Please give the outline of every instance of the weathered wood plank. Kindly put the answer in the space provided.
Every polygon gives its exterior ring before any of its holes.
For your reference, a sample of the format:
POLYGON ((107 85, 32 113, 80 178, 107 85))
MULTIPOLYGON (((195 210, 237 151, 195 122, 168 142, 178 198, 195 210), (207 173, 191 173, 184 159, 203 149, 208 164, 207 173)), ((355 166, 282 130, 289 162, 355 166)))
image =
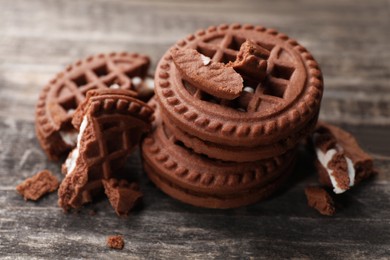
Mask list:
POLYGON ((303 257, 316 258, 367 257, 384 257, 390 255, 390 232, 387 227, 390 223, 390 201, 389 176, 385 174, 390 170, 389 147, 379 141, 388 130, 369 126, 363 127, 345 126, 343 127, 355 133, 364 147, 377 154, 376 165, 383 172, 377 178, 338 197, 339 210, 334 218, 321 217, 313 210, 307 207, 303 190, 306 185, 317 183, 307 156, 303 154, 296 170, 296 183, 286 191, 264 202, 244 208, 232 210, 215 210, 195 208, 176 201, 163 194, 142 174, 139 156, 133 155, 127 170, 139 177, 145 196, 143 208, 137 211, 127 219, 118 219, 106 200, 89 205, 78 213, 64 214, 56 205, 57 197, 54 193, 35 203, 25 202, 14 190, 15 185, 38 169, 49 168, 59 176, 59 165, 46 161, 34 137, 32 123, 19 121, 12 123, 0 123, 2 151, 0 165, 0 228, 1 236, 0 251, 10 257, 91 257, 98 256, 103 259, 127 257, 160 258, 171 259, 179 256, 183 258, 208 258, 257 257, 264 258, 303 257), (110 251, 105 246, 105 237, 114 233, 123 234, 126 239, 126 248, 122 251, 110 251), (89 216, 89 210, 96 210, 96 216, 89 216), (368 136, 377 136, 372 140, 368 136))

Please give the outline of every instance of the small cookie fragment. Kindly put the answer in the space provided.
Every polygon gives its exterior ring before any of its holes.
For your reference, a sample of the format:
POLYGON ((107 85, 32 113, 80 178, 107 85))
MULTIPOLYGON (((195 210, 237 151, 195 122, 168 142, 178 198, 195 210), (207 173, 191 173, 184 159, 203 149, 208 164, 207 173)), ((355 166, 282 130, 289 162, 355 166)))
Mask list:
POLYGON ((16 187, 16 190, 23 196, 25 200, 33 200, 35 201, 39 199, 43 196, 48 193, 53 192, 58 189, 59 183, 57 178, 48 170, 42 170, 32 177, 27 179, 16 187))
POLYGON ((363 151, 358 144, 356 139, 349 133, 335 126, 321 122, 319 122, 313 136, 313 142, 317 157, 316 167, 321 184, 334 188, 334 192, 338 194, 342 193, 349 189, 357 183, 375 174, 376 172, 373 167, 373 158, 363 151))
POLYGON ((305 190, 305 194, 308 202, 308 206, 309 206, 315 209, 321 214, 323 215, 330 216, 334 215, 335 211, 334 203, 332 198, 327 192, 327 191, 322 188, 318 187, 306 187, 305 190))
POLYGON ((142 200, 143 194, 139 190, 139 186, 135 183, 129 183, 125 180, 119 180, 112 178, 108 180, 102 180, 105 192, 105 193, 109 199, 110 203, 114 209, 118 216, 127 216, 131 209, 135 206, 142 200))
POLYGON ((193 49, 173 49, 171 52, 174 63, 177 69, 185 80, 195 87, 209 94, 219 98, 231 100, 237 98, 242 93, 243 85, 243 79, 234 69, 225 66, 223 63, 211 61, 208 57, 204 56, 195 50, 193 49))
POLYGON ((124 241, 123 236, 117 235, 107 236, 107 246, 110 248, 115 249, 119 249, 119 250, 123 249, 124 245, 124 241))
POLYGON ((245 74, 253 79, 258 81, 262 81, 266 76, 267 64, 267 60, 270 54, 268 50, 257 44, 251 40, 246 40, 241 46, 236 59, 234 62, 230 62, 226 65, 231 67, 237 71, 237 72, 245 74))

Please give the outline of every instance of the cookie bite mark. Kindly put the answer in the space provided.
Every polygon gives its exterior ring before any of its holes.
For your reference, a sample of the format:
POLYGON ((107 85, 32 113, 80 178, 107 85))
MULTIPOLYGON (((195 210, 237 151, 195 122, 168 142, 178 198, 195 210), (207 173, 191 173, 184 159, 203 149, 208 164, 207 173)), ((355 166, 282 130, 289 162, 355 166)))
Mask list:
POLYGON ((305 194, 307 199, 308 205, 309 206, 317 210, 320 214, 330 216, 334 215, 335 211, 334 203, 332 198, 323 188, 317 187, 306 187, 305 190, 305 194))
POLYGON ((195 87, 209 94, 219 98, 231 100, 237 98, 242 93, 243 85, 243 79, 234 69, 227 67, 222 63, 218 62, 214 62, 209 58, 192 49, 172 49, 171 52, 174 63, 177 69, 185 80, 195 87))
POLYGON ((48 193, 53 192, 58 189, 59 183, 57 178, 48 170, 44 170, 39 172, 30 178, 27 179, 16 187, 16 190, 23 196, 25 200, 33 200, 35 201, 39 199, 43 196, 48 193))
POLYGON ((251 40, 246 40, 241 46, 236 59, 234 62, 229 62, 226 66, 231 67, 238 72, 248 76, 255 80, 260 81, 264 80, 266 76, 267 66, 267 60, 270 54, 270 51, 257 44, 251 40))

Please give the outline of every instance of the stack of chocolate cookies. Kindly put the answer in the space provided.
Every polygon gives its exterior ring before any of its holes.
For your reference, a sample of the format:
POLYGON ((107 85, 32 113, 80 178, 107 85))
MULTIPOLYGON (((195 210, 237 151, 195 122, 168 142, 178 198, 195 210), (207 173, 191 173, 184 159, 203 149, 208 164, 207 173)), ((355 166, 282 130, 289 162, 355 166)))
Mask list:
POLYGON ((143 142, 142 149, 145 170, 151 180, 166 193, 179 200, 197 206, 215 208, 231 208, 247 205, 265 198, 280 188, 288 180, 293 168, 298 143, 312 133, 317 121, 323 89, 322 75, 317 63, 306 49, 287 36, 274 30, 248 25, 233 24, 214 27, 199 31, 187 37, 168 50, 159 63, 155 76, 155 98, 148 103, 155 108, 155 117, 153 129, 143 142))

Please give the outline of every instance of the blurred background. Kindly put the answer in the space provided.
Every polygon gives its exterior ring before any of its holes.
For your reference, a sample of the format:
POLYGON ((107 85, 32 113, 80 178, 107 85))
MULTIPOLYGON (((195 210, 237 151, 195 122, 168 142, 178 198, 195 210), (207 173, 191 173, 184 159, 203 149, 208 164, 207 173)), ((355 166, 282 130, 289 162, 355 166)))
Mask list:
POLYGON ((364 0, 341 1, 337 0, 321 1, 304 0, 294 1, 263 1, 253 0, 237 1, 233 0, 221 1, 200 0, 194 1, 167 0, 163 1, 127 0, 79 0, 75 1, 63 0, 0 0, 0 116, 12 115, 18 119, 34 120, 33 110, 40 88, 56 73, 66 65, 88 55, 101 52, 124 51, 140 52, 151 56, 154 67, 165 50, 176 41, 200 28, 206 28, 211 25, 234 22, 255 24, 274 28, 294 38, 311 51, 323 69, 326 89, 323 101, 321 117, 335 123, 390 125, 390 62, 389 33, 390 19, 389 2, 385 0, 368 1, 364 0))

